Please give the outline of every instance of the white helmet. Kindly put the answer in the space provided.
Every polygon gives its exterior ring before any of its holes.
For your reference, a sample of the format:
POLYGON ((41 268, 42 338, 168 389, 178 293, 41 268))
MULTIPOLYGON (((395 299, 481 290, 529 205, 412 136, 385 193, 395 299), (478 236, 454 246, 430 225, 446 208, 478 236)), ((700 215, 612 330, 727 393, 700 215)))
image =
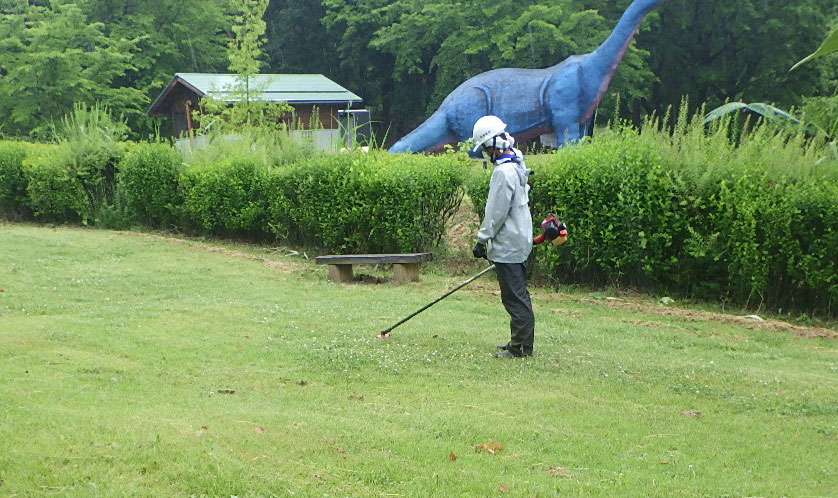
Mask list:
POLYGON ((487 147, 492 146, 499 150, 503 150, 511 147, 515 144, 512 136, 505 132, 506 128, 506 124, 499 118, 493 115, 487 115, 478 119, 473 128, 473 138, 474 144, 472 152, 476 152, 483 146, 487 147))

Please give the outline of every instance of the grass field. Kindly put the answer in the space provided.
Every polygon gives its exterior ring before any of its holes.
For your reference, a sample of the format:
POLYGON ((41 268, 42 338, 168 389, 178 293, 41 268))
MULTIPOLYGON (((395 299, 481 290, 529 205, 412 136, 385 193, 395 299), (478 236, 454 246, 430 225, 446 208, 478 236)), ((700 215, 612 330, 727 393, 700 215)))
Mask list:
POLYGON ((218 248, 145 234, 7 224, 0 230, 0 496, 468 496, 838 496, 838 340, 718 321, 706 314, 655 314, 642 307, 616 307, 571 295, 534 290, 537 329, 535 357, 501 361, 491 357, 494 345, 508 339, 507 319, 492 276, 476 282, 395 330, 390 340, 376 340, 374 334, 462 281, 432 266, 424 271, 421 282, 404 286, 387 283, 332 284, 323 265, 254 248, 218 248))

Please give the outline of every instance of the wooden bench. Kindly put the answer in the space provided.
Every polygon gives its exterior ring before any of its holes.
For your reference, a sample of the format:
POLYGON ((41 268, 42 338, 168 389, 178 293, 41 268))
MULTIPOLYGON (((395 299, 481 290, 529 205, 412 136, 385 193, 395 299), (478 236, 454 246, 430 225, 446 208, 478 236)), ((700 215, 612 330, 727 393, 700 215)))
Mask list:
POLYGON ((362 264, 392 264, 395 281, 399 283, 415 282, 419 280, 419 263, 432 260, 432 253, 408 253, 406 254, 370 254, 348 255, 330 255, 316 257, 316 264, 329 264, 329 279, 336 282, 346 282, 353 280, 353 265, 362 264))

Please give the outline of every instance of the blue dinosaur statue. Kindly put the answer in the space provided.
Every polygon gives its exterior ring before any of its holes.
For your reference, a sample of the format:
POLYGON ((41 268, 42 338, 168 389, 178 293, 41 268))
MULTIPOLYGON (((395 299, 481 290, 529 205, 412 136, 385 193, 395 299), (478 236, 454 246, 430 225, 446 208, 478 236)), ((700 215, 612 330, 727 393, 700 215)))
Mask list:
POLYGON ((595 109, 605 93, 617 67, 645 15, 665 0, 634 0, 623 14, 609 37, 594 51, 583 55, 572 55, 557 65, 540 69, 500 68, 479 74, 465 81, 449 94, 438 109, 423 123, 392 146, 389 152, 433 152, 441 149, 447 144, 455 144, 471 138, 474 124, 480 117, 491 114, 500 117, 507 125, 507 130, 518 140, 527 140, 543 134, 554 133, 557 145, 578 140, 589 133, 595 109))

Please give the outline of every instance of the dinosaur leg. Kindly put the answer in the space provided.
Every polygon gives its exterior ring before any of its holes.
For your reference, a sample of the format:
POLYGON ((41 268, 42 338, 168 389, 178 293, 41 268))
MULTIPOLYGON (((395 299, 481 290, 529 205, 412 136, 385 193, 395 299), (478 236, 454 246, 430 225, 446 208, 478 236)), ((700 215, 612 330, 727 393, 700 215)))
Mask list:
POLYGON ((441 149, 445 145, 449 143, 456 143, 457 138, 448 128, 447 121, 443 112, 438 110, 422 124, 390 147, 389 152, 429 152, 441 149))
POLYGON ((556 136, 557 144, 560 147, 566 144, 578 142, 586 133, 586 124, 581 124, 572 116, 560 116, 551 121, 551 127, 556 136))
POLYGON ((583 136, 592 137, 594 129, 594 118, 593 116, 580 126, 583 136))

